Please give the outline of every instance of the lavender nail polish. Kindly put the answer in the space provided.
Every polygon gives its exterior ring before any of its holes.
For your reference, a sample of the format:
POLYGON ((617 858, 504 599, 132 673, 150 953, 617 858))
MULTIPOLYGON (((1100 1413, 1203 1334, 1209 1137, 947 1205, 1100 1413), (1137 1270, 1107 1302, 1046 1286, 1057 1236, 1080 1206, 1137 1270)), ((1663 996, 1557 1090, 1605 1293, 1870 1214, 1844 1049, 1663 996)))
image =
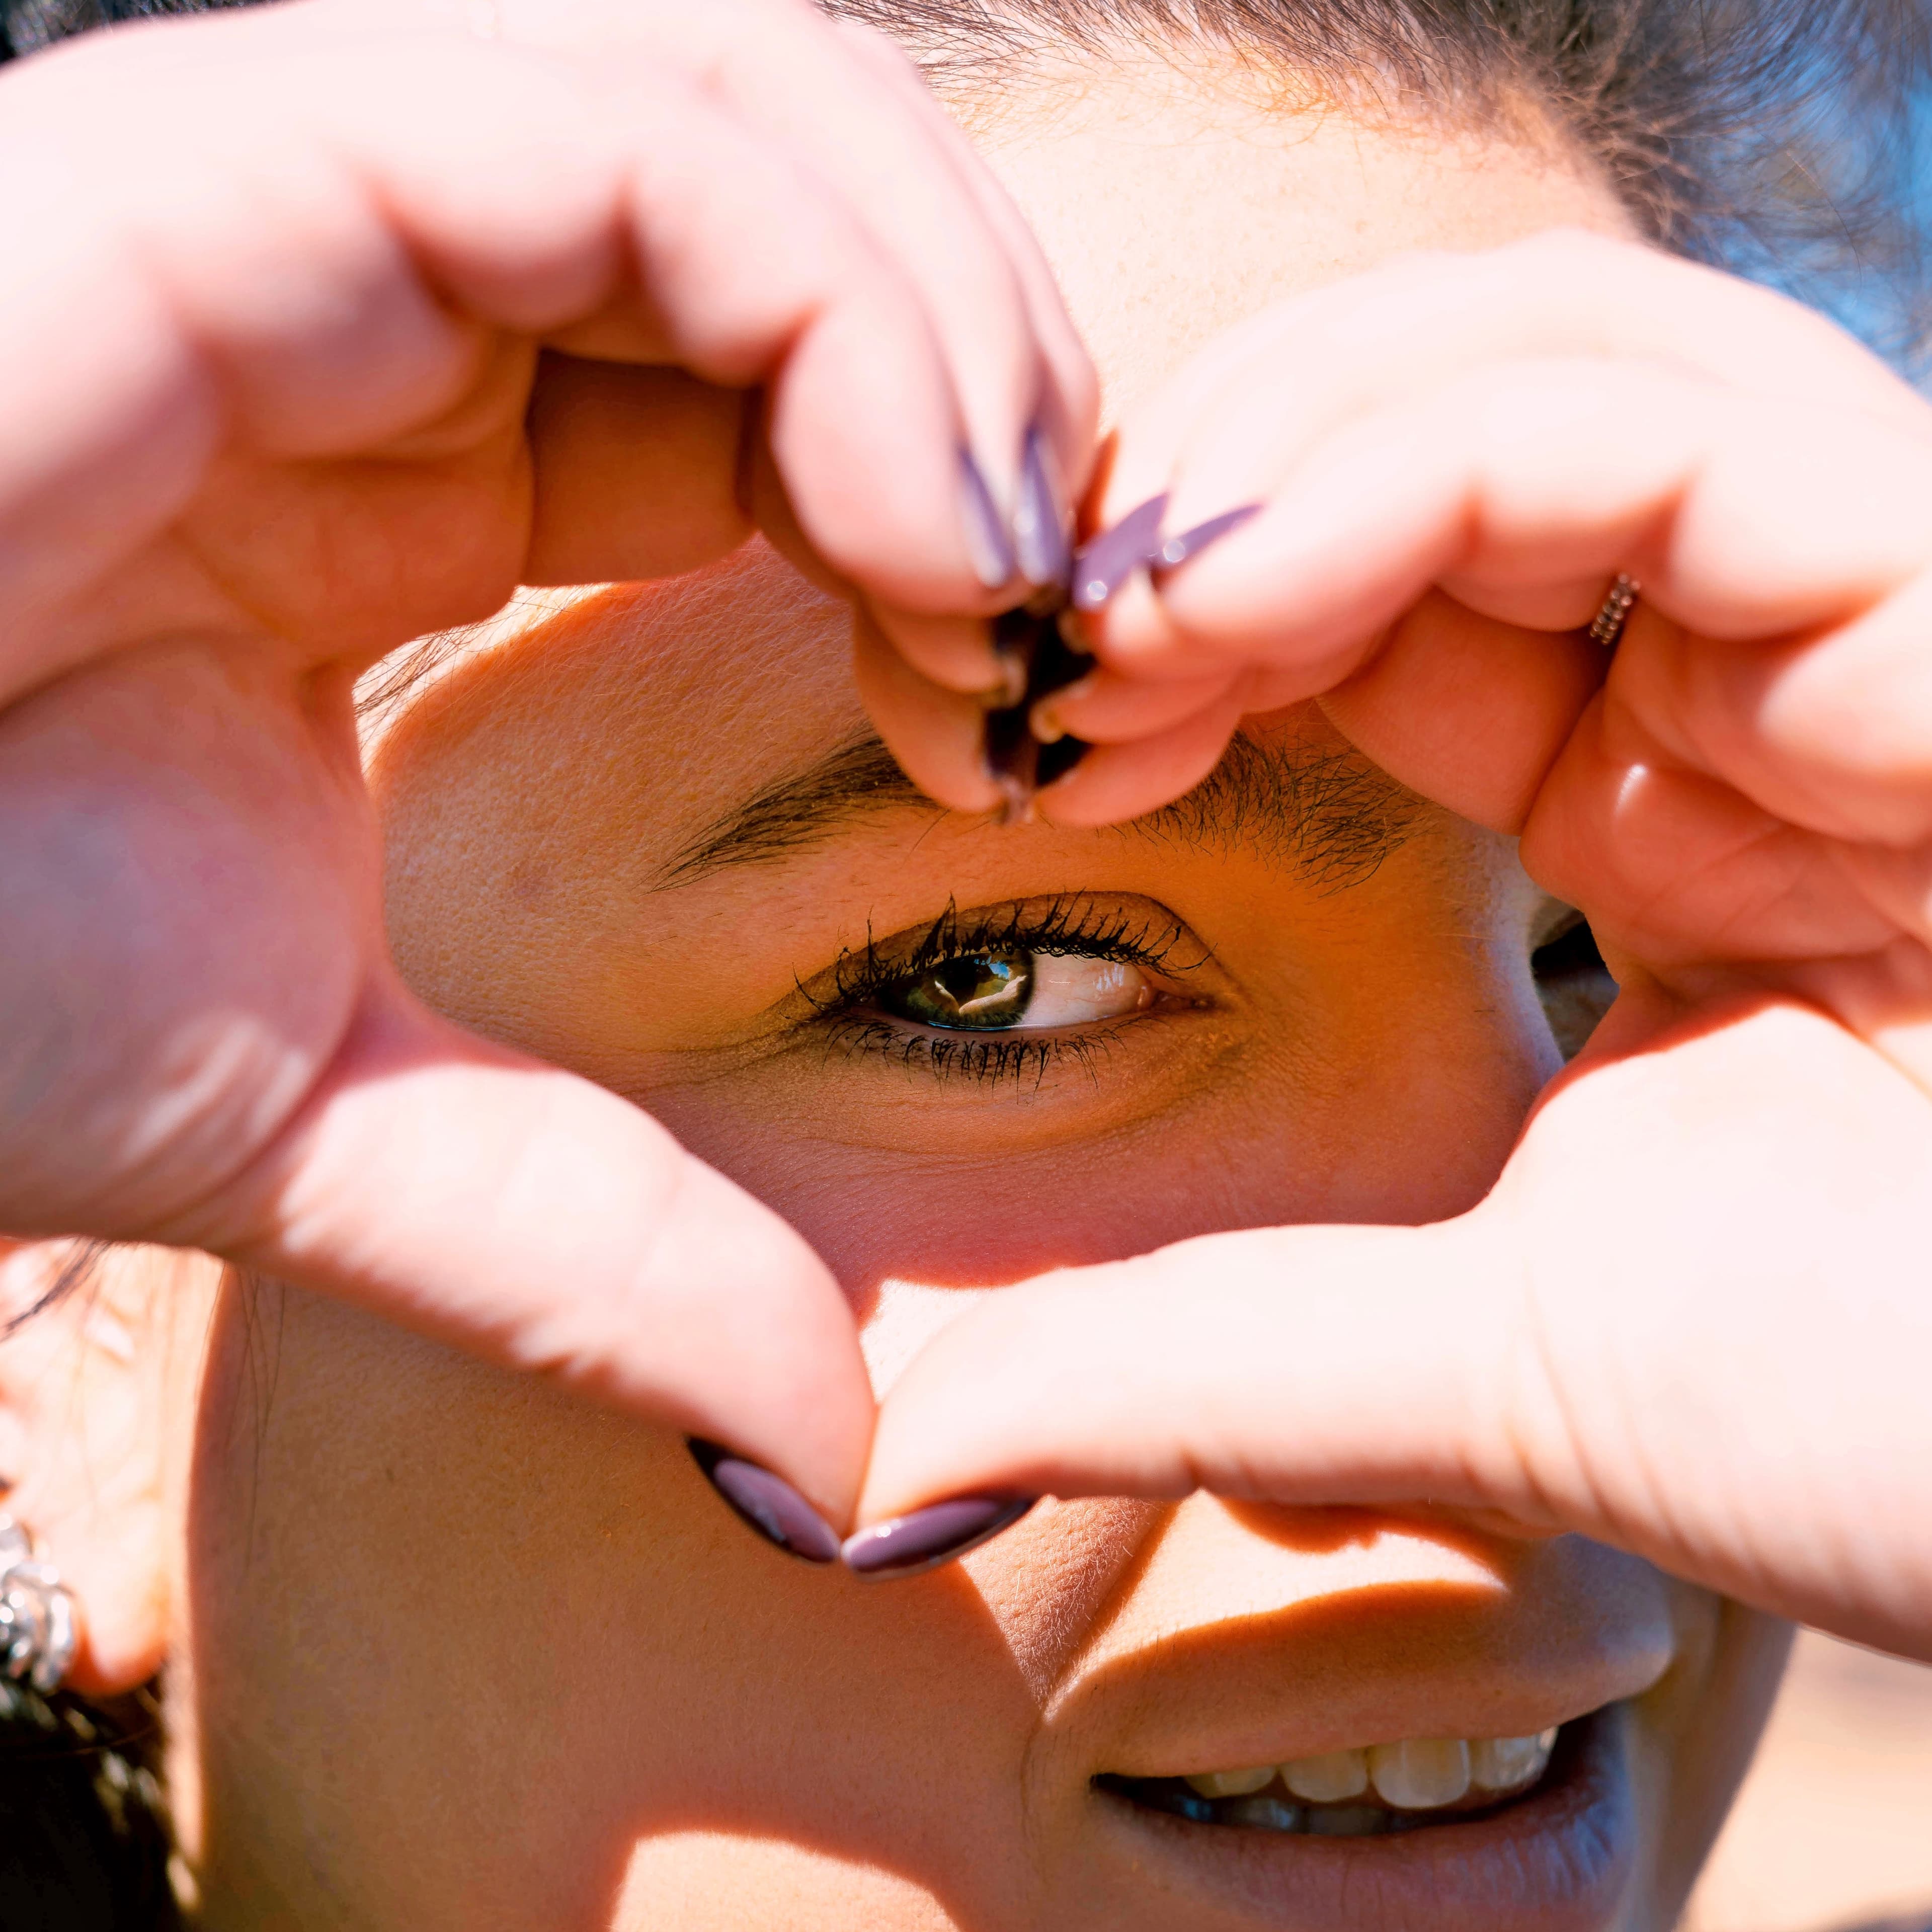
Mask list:
POLYGON ((1261 512, 1262 505, 1250 504, 1212 518, 1179 535, 1162 542, 1150 566, 1157 573, 1178 567, 1223 537, 1244 526, 1261 512))
POLYGON ((1066 518, 1054 481, 1051 452, 1041 432, 1036 425, 1028 430, 1012 527, 1012 548, 1021 572, 1028 582, 1038 586, 1065 584, 1071 562, 1066 518))
POLYGON ((1081 549, 1074 560, 1072 601, 1076 608, 1088 611, 1101 608, 1136 569, 1154 561, 1160 549, 1160 526, 1167 506, 1164 493, 1139 505, 1081 549))
POLYGON ((963 448, 959 451, 960 514, 968 552, 976 574, 987 589, 996 589, 1011 581, 1016 573, 1016 560, 1004 522, 983 474, 970 452, 963 448))
POLYGON ((839 1540, 830 1526, 794 1487, 772 1472, 736 1456, 716 1444, 694 1437, 687 1439, 687 1447, 701 1472, 740 1519, 777 1547, 809 1562, 824 1565, 836 1561, 840 1552, 839 1540))
POLYGON ((915 1575, 944 1564, 989 1540, 1028 1514, 1038 1498, 963 1498, 942 1502, 856 1532, 844 1544, 842 1553, 848 1568, 861 1576, 879 1580, 915 1575))

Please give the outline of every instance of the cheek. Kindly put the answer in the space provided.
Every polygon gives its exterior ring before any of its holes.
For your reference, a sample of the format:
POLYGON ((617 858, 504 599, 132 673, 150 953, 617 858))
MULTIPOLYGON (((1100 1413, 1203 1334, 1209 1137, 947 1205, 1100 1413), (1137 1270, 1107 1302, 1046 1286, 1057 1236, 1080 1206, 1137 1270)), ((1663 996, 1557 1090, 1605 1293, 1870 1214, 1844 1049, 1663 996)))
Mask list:
POLYGON ((923 1885, 859 1860, 843 1858, 814 1846, 700 1831, 667 1832, 642 1842, 629 1858, 609 1932, 662 1932, 666 1927, 731 1927, 734 1932, 800 1932, 800 1928, 865 1926, 881 1932, 962 1932, 961 1924, 923 1885))
POLYGON ((1673 1582, 1674 1618, 1678 1635, 1676 1664, 1660 1683, 1634 1706, 1634 1740, 1638 1757, 1637 1789, 1644 1796, 1652 1852, 1649 1888, 1657 1924, 1674 1924, 1744 1776, 1775 1698, 1793 1636, 1793 1626, 1735 1602, 1673 1582))
MULTIPOLYGON (((1234 1040, 1209 1066, 1150 1114, 1094 1124, 1078 1116, 1048 1136, 1024 1121, 1025 1101, 988 1102, 964 1129, 956 1115, 939 1118, 922 1147, 915 1118, 895 1126, 889 1145, 862 1138, 868 1108, 821 1108, 808 1085, 778 1108, 759 1096, 740 1107, 727 1087, 651 1093, 651 1108, 688 1147, 786 1216, 824 1258, 868 1317, 894 1282, 947 1290, 1004 1286, 1052 1270, 1125 1258, 1172 1243, 1230 1228, 1301 1222, 1424 1223, 1463 1212, 1489 1191, 1549 1070, 1546 1038, 1427 1015, 1409 1027, 1396 1015, 1378 1028, 1348 1028, 1342 1052, 1251 1036, 1234 1040)), ((880 1070, 877 1079, 908 1116, 902 1084, 921 1076, 880 1070)))
MULTIPOLYGON (((1116 1585, 1150 1511, 1138 1504, 1052 1504, 946 1576, 917 1586, 872 1586, 790 1562, 744 1533, 704 1484, 678 1440, 408 1337, 338 1305, 274 1289, 223 1310, 202 1414, 190 1539, 190 1666, 176 1686, 182 1734, 197 1740, 209 1889, 232 1895, 250 1876, 228 1863, 240 1846, 292 1884, 291 1922, 421 1926, 606 1924, 619 1890, 649 1924, 798 1925, 779 1894, 750 1886, 743 1913, 656 1912, 710 1883, 695 1830, 771 1850, 748 1868, 778 1883, 788 1871, 841 1906, 830 1922, 920 1932, 934 1919, 918 1903, 987 1867, 985 1846, 1021 1839, 1022 1762, 1042 1696, 1116 1585), (869 1873, 897 1873, 871 1918, 854 1912, 869 1873), (784 1847, 812 1848, 795 1869, 784 1847), (471 1826, 448 1828, 452 1803, 471 1826)), ((1001 1901, 977 1898, 966 1922, 1007 1923, 1001 1901)))

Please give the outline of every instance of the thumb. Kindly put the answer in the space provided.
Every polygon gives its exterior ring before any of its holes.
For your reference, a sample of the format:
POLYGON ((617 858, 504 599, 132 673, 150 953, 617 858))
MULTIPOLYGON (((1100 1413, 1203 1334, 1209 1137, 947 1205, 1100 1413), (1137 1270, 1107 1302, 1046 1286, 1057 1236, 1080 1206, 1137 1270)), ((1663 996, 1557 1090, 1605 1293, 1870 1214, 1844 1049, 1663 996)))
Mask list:
POLYGON ((362 1306, 486 1360, 556 1380, 609 1406, 721 1443, 787 1478, 836 1526, 848 1522, 874 1420, 873 1400, 848 1301, 822 1262, 780 1217, 692 1156, 643 1112, 591 1082, 475 1040, 390 984, 373 994, 323 1078, 269 1149, 187 1222, 160 1234, 362 1306))
POLYGON ((894 1384, 881 1409, 859 1515, 868 1521, 958 1492, 1180 1497, 1196 1490, 1304 1504, 1414 1502, 1508 1509, 1528 1522, 1545 1523, 1546 1512, 1494 1439, 1508 1312, 1495 1287, 1496 1238, 1478 1214, 1424 1228, 1315 1226, 1202 1236, 1128 1262, 1059 1273, 987 1299, 934 1337, 894 1384))
MULTIPOLYGON (((1778 1144, 1792 1124, 1774 1117, 1761 1145, 1738 1136, 1742 1184, 1672 1215, 1654 1208, 1661 1186, 1604 1186, 1589 1178, 1604 1145, 1568 1145, 1564 1161, 1523 1168, 1554 1108, 1541 1115, 1496 1193, 1461 1219, 1425 1228, 1302 1227, 1204 1237, 1130 1262, 1055 1276, 988 1300, 932 1340, 892 1388, 880 1414, 859 1516, 868 1522, 952 1493, 1178 1497, 1196 1489, 1289 1504, 1446 1508, 1538 1532, 1576 1532, 1618 1546, 1702 1586, 1877 1647, 1932 1658, 1932 1456, 1923 1389, 1932 1343, 1921 1264, 1900 1268, 1892 1173, 1858 1149, 1875 1199, 1854 1215, 1846 1185, 1821 1190, 1778 1144), (1551 1190, 1570 1177, 1570 1213, 1523 1212, 1522 1198, 1551 1190)), ((1660 1150, 1691 1197, 1713 1181, 1695 1144, 1660 1150)))

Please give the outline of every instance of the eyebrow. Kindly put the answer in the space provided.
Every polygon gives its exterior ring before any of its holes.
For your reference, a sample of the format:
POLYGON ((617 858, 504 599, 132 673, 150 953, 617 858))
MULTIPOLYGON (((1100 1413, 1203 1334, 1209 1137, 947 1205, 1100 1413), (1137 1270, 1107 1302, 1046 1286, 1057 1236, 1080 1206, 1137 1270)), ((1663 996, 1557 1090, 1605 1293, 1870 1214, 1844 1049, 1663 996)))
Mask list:
MULTIPOLYGON (((1180 799, 1114 829, 1124 835, 1208 850, 1245 848, 1295 868, 1318 888, 1337 891, 1366 880, 1408 837, 1428 808, 1424 800, 1348 748, 1267 743, 1238 733, 1213 773, 1180 799)), ((660 888, 686 885, 730 868, 782 862, 823 843, 845 826, 899 811, 922 808, 936 818, 947 814, 907 778, 881 740, 870 734, 853 738, 801 770, 768 783, 688 841, 670 860, 659 878, 660 888)))

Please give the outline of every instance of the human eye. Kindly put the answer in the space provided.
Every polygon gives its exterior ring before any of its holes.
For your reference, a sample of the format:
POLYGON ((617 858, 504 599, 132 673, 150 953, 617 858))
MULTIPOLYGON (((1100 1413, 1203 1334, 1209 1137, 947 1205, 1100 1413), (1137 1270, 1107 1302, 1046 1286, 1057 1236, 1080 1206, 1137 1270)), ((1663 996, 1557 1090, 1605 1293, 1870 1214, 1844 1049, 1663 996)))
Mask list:
POLYGON ((878 1004, 884 1012, 907 1022, 944 1031, 1040 1030, 1120 1018, 1152 1005, 1156 996, 1152 982, 1138 965, 1127 960, 1043 952, 1020 946, 958 954, 918 974, 901 978, 879 989, 878 1004))
POLYGON ((1145 903, 1116 908, 1082 896, 960 914, 951 908, 930 926, 842 954, 826 990, 813 999, 818 1022, 848 1048, 885 1053, 938 1072, 994 1077, 1027 1072, 1042 1074, 1062 1057, 1085 1058, 1126 1024, 1175 1008, 1200 1005, 1178 982, 1205 956, 1177 920, 1145 903))

